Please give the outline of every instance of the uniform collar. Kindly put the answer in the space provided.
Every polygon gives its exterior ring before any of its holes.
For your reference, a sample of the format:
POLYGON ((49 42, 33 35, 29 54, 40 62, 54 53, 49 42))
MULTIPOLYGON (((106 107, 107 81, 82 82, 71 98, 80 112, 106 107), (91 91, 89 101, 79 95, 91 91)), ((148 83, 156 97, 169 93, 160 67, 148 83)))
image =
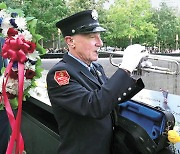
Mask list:
POLYGON ((76 60, 84 66, 90 71, 90 68, 94 66, 93 65, 91 62, 90 66, 89 66, 79 59, 75 57, 69 52, 67 54, 76 60))

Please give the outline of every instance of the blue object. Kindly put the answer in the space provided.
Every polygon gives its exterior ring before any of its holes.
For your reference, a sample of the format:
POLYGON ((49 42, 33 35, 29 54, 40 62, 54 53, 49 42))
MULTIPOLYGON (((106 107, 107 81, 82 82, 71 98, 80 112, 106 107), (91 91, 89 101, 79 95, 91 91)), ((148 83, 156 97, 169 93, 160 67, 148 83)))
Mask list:
MULTIPOLYGON (((0 55, 0 69, 1 71, 2 67, 6 67, 8 63, 7 59, 3 59, 2 55, 1 57, 0 55)), ((0 37, 0 53, 2 51, 2 47, 5 41, 3 37, 0 37)))
POLYGON ((161 112, 152 107, 152 108, 148 106, 140 104, 136 102, 132 101, 128 101, 118 105, 120 106, 120 110, 119 115, 123 116, 124 117, 129 119, 138 124, 143 128, 144 128, 149 135, 153 140, 158 138, 164 131, 165 127, 165 122, 166 120, 164 115, 163 112, 161 112))

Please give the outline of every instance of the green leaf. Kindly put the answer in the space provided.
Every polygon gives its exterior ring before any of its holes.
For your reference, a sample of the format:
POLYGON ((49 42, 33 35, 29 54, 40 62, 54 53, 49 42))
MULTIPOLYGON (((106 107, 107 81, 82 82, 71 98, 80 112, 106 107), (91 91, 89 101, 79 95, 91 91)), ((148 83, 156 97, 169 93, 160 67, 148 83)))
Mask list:
POLYGON ((17 109, 18 105, 18 100, 16 96, 14 99, 10 99, 10 102, 12 109, 17 109))
POLYGON ((36 77, 39 78, 43 75, 41 73, 43 70, 43 68, 39 67, 37 67, 35 73, 36 71, 36 77))
POLYGON ((47 51, 38 43, 36 43, 36 47, 37 49, 41 55, 46 54, 47 51))
POLYGON ((0 110, 3 110, 4 108, 4 104, 1 104, 0 102, 0 110))
POLYGON ((1 3, 0 4, 0 10, 5 9, 7 9, 7 7, 5 3, 3 2, 1 3))
POLYGON ((42 36, 38 34, 34 34, 33 37, 34 40, 35 38, 35 42, 38 43, 38 41, 42 39, 43 37, 42 36))
POLYGON ((26 21, 29 22, 34 19, 36 18, 34 17, 26 17, 26 21))
POLYGON ((1 72, 2 75, 4 73, 6 68, 4 67, 2 67, 1 72))

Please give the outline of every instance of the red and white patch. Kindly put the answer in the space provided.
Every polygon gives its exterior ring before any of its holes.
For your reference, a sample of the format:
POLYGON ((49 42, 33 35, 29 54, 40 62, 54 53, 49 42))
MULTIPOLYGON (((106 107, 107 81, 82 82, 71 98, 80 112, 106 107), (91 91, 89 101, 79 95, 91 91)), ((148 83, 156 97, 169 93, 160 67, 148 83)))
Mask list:
POLYGON ((55 81, 61 86, 69 84, 69 81, 70 77, 67 71, 65 70, 61 70, 63 71, 56 71, 54 77, 55 81))

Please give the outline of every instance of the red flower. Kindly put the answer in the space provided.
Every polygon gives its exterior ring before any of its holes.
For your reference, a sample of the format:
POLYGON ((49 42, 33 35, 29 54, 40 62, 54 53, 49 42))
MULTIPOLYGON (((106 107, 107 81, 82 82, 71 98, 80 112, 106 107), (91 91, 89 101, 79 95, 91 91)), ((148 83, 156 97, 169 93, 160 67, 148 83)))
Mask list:
POLYGON ((36 44, 33 42, 23 40, 23 44, 22 44, 21 48, 26 54, 29 53, 33 53, 36 47, 36 44))
POLYGON ((28 49, 28 53, 33 53, 36 47, 36 44, 33 42, 26 42, 30 47, 28 49))
POLYGON ((10 74, 10 78, 17 80, 18 78, 18 72, 16 71, 11 70, 9 76, 10 74))
POLYGON ((34 71, 30 70, 26 70, 25 75, 26 79, 32 79, 36 74, 34 71))
POLYGON ((17 32, 14 28, 9 28, 7 33, 8 37, 10 37, 14 36, 18 34, 18 30, 17 32))

